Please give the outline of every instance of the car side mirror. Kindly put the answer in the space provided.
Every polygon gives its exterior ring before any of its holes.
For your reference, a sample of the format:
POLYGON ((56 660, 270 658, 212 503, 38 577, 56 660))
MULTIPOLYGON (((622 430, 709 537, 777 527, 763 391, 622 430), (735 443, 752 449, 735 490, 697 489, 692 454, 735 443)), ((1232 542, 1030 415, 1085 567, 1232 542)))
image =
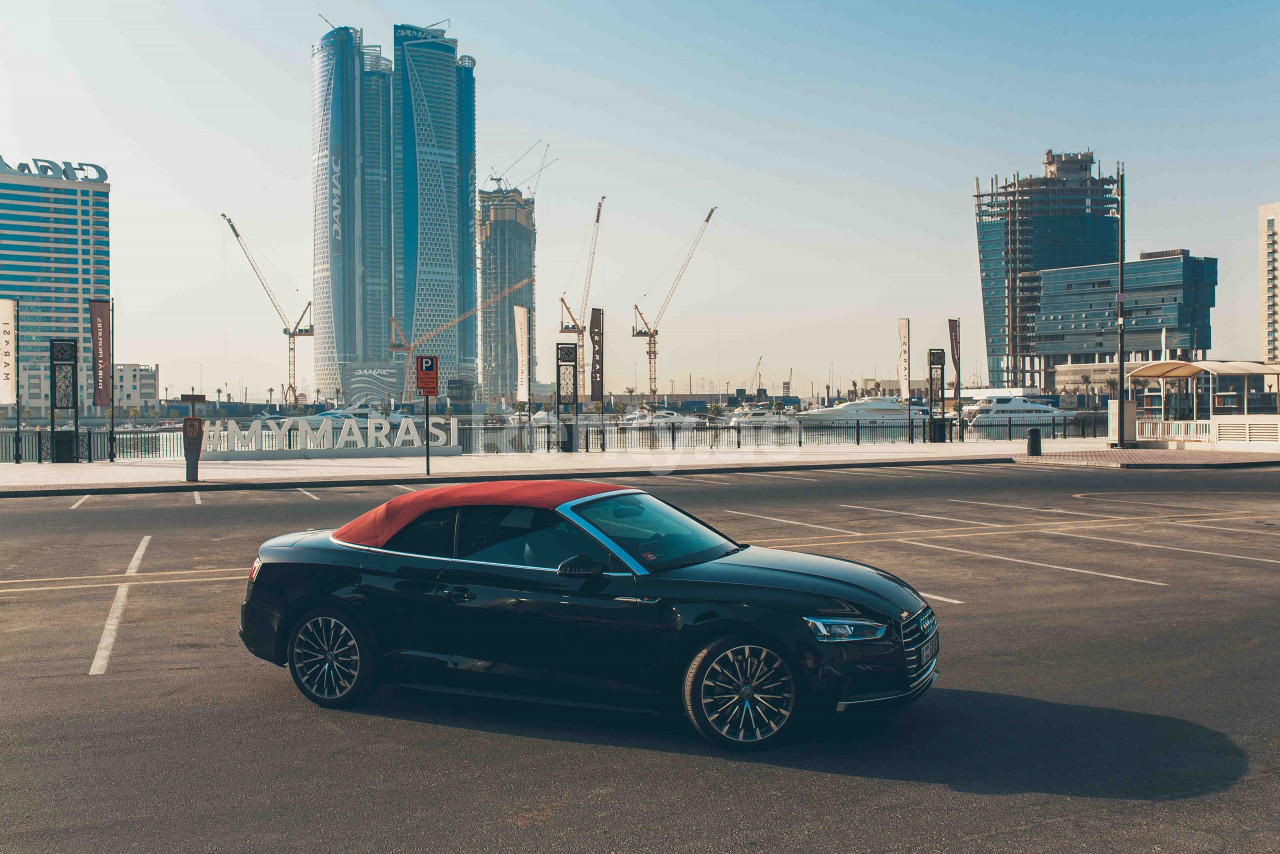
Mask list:
POLYGON ((571 578, 589 578, 599 576, 606 571, 605 565, 598 560, 586 554, 580 554, 568 558, 559 565, 557 571, 558 575, 571 578))

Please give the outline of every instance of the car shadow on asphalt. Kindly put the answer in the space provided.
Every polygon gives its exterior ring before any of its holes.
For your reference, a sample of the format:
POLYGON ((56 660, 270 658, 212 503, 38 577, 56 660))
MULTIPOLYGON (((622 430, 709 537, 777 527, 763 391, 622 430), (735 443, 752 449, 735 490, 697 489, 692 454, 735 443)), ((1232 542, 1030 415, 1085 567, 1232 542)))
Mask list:
POLYGON ((390 688, 377 692, 357 711, 370 715, 526 738, 712 756, 750 763, 875 779, 940 784, 957 791, 995 795, 1039 793, 1081 797, 1151 801, 1191 798, 1225 790, 1247 772, 1247 756, 1227 735, 1192 722, 1168 716, 1054 702, 991 692, 936 688, 908 709, 896 714, 867 713, 811 722, 785 744, 758 751, 733 754, 702 743, 680 717, 559 707, 390 688))

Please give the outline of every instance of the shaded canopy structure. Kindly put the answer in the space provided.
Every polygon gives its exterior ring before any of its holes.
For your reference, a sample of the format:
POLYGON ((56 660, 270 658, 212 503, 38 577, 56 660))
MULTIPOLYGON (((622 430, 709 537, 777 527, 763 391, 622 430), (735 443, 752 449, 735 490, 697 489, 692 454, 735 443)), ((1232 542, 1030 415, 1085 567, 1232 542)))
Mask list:
POLYGON ((1147 381, 1160 379, 1162 388, 1160 394, 1160 417, 1164 421, 1166 400, 1163 381, 1186 380, 1192 417, 1198 419, 1203 410, 1199 405, 1199 379, 1202 374, 1208 374, 1207 393, 1207 414, 1276 414, 1280 409, 1280 364, 1268 364, 1244 361, 1189 361, 1167 360, 1142 365, 1127 374, 1127 381, 1131 390, 1135 380, 1147 381))

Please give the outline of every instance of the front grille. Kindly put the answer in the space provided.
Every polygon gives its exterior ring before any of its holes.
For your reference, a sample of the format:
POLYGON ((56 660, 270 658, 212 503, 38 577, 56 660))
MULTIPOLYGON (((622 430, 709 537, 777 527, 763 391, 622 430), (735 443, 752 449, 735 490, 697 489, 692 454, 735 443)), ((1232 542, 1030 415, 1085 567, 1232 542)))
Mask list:
POLYGON ((922 666, 919 653, 921 646, 930 638, 937 633, 936 618, 931 608, 926 606, 901 626, 901 636, 906 665, 906 669, 909 682, 915 683, 917 678, 928 671, 929 665, 922 666))

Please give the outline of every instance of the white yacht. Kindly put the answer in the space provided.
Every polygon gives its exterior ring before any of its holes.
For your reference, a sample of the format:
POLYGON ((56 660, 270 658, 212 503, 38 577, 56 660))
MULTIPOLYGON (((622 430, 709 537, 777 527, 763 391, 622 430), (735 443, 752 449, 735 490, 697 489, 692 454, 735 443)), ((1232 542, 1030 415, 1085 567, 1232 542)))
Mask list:
POLYGON ((672 424, 696 424, 701 423, 700 419, 684 415, 668 410, 639 410, 625 416, 622 420, 623 426, 656 426, 672 424))
POLYGON ((741 407, 730 414, 728 422, 729 426, 763 427, 792 426, 796 424, 796 418, 773 410, 765 408, 741 407))
POLYGON ((909 411, 912 420, 925 421, 929 415, 927 407, 917 403, 905 405, 897 397, 867 397, 824 408, 812 409, 796 414, 796 419, 806 426, 840 425, 857 423, 872 424, 905 424, 909 411))
POLYGON ((1072 417, 1072 413, 1043 403, 1032 401, 1024 397, 1001 396, 980 399, 962 409, 962 416, 970 426, 997 425, 1013 424, 1018 425, 1043 424, 1055 419, 1072 417))

